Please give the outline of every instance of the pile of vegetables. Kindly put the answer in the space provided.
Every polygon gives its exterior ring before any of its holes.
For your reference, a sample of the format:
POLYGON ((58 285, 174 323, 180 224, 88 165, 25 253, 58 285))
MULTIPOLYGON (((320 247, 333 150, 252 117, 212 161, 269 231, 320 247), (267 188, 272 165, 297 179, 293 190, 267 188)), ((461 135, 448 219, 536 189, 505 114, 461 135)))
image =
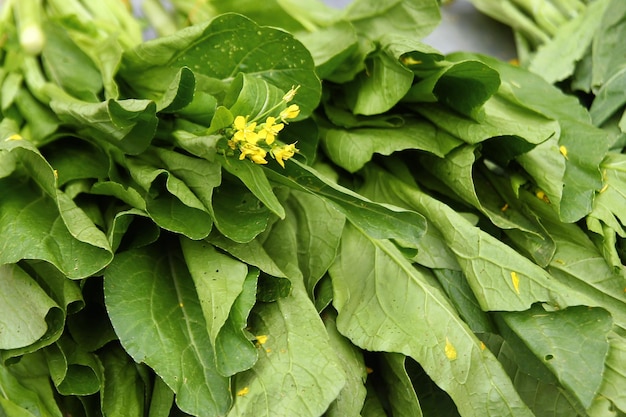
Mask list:
MULTIPOLYGON (((142 19, 120 0, 5 0, 0 14, 0 414, 12 417, 32 416, 626 416, 626 172, 623 74, 626 55, 606 54, 608 38, 616 49, 626 27, 623 0, 575 1, 574 13, 529 47, 520 67, 483 55, 461 52, 445 55, 420 41, 440 23, 437 0, 357 0, 341 11, 314 0, 225 1, 143 0, 142 19), (532 72, 545 67, 545 55, 570 35, 573 25, 592 19, 583 49, 555 61, 558 75, 532 72), (146 42, 141 32, 148 27, 157 35, 146 42)), ((526 3, 548 7, 549 0, 526 3)))

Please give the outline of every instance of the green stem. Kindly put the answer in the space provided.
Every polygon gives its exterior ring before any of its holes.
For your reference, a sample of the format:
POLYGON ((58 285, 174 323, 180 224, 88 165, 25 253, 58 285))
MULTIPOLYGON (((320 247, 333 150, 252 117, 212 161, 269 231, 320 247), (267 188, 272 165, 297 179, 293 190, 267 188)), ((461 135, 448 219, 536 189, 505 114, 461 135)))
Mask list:
POLYGON ((160 36, 165 36, 170 35, 176 32, 178 28, 171 14, 167 12, 159 0, 143 0, 141 6, 142 10, 150 25, 156 32, 160 36))

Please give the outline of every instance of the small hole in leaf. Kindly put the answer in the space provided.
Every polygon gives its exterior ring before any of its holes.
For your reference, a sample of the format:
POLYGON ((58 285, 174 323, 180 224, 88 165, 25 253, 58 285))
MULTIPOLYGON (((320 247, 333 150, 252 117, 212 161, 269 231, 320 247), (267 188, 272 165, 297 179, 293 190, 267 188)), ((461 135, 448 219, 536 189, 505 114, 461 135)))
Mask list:
POLYGON ((546 361, 549 361, 553 359, 555 357, 551 354, 546 355, 544 358, 546 361))

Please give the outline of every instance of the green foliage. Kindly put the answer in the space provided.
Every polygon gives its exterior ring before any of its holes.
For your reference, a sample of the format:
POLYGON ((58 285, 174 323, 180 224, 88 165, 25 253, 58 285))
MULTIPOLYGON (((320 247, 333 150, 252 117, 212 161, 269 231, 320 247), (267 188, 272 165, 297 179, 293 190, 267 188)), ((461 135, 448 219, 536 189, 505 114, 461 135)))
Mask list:
POLYGON ((345 10, 333 10, 316 0, 218 1, 171 0, 171 14, 156 0, 144 0, 144 12, 160 37, 143 42, 139 33, 141 22, 117 1, 8 0, 0 10, 0 325, 0 415, 15 416, 428 416, 626 416, 626 266, 624 125, 623 56, 611 51, 621 50, 626 10, 620 0, 582 3, 576 0, 497 2, 494 10, 524 21, 519 28, 533 48, 529 71, 486 56, 460 52, 446 56, 420 41, 439 21, 439 1, 356 0, 345 10), (565 88, 580 85, 593 96, 587 108, 565 88), (567 55, 553 66, 554 50, 567 55), (44 38, 26 38, 30 27, 44 38))

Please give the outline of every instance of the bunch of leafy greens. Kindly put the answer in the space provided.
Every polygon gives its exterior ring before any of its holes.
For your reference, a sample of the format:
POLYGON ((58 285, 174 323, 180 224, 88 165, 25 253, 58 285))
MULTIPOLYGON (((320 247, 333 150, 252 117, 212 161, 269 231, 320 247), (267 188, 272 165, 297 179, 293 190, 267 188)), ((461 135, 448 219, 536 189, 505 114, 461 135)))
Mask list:
POLYGON ((446 56, 419 41, 439 23, 437 0, 356 0, 345 10, 333 10, 314 0, 212 1, 172 0, 169 12, 157 1, 144 0, 144 12, 159 37, 143 42, 140 23, 120 1, 7 0, 1 10, 0 99, 0 411, 7 416, 475 416, 618 416, 626 414, 626 297, 624 208, 626 204, 626 162, 612 130, 599 127, 578 100, 528 71, 485 56, 461 53, 446 56))

